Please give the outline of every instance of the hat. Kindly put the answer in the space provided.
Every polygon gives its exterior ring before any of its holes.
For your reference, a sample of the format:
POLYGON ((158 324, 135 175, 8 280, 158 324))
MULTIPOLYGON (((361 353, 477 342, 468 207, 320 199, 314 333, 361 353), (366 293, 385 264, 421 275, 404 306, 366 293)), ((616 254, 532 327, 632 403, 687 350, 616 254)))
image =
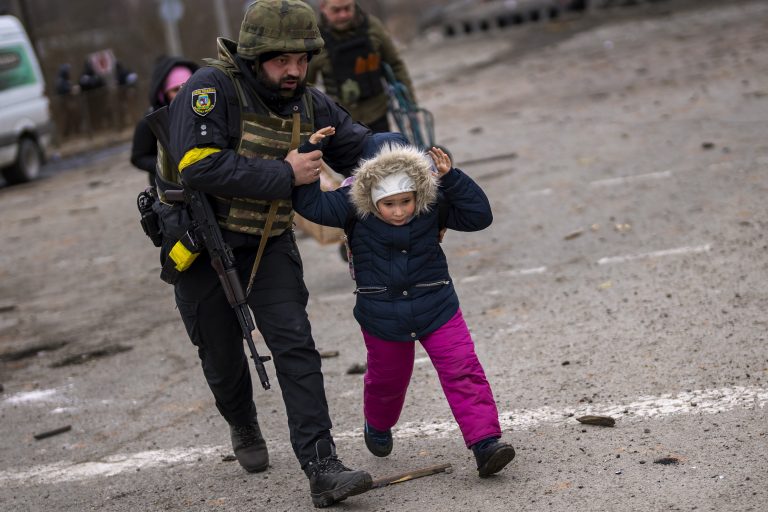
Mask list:
POLYGON ((396 132, 379 132, 374 134, 367 138, 360 157, 362 159, 372 159, 385 145, 394 146, 406 146, 411 145, 409 141, 402 133, 396 132))
POLYGON ((371 190, 371 198, 378 211, 378 203, 381 199, 405 192, 411 192, 416 190, 415 185, 411 177, 403 171, 400 171, 386 176, 373 186, 371 190))
POLYGON ((313 8, 302 0, 257 0, 248 6, 240 28, 236 53, 243 59, 254 60, 265 52, 297 53, 307 52, 317 55, 324 46, 324 42, 320 33, 313 8))
POLYGON ((163 92, 166 93, 170 90, 182 85, 192 76, 192 72, 187 66, 175 66, 170 70, 165 79, 163 86, 163 92))

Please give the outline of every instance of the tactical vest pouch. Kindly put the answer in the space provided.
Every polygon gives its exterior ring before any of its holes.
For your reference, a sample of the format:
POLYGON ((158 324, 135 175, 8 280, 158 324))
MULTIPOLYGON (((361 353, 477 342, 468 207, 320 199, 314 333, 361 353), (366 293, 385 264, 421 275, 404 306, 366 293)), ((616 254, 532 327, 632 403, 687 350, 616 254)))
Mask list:
POLYGON ((155 247, 160 247, 162 243, 162 234, 160 230, 158 215, 152 207, 157 201, 156 193, 154 188, 149 187, 137 196, 137 207, 140 213, 140 223, 144 232, 150 239, 155 247))
POLYGON ((181 273, 188 269, 199 255, 202 249, 202 247, 192 235, 191 232, 186 232, 169 250, 162 267, 160 276, 162 280, 170 284, 175 284, 178 280, 181 273))
POLYGON ((368 31, 368 20, 355 31, 353 36, 340 42, 331 36, 325 37, 326 46, 334 73, 334 79, 339 89, 335 92, 343 104, 353 105, 359 102, 378 95, 384 92, 382 81, 383 77, 380 54, 374 51, 368 31))
POLYGON ((194 225, 184 203, 168 204, 158 201, 152 206, 157 213, 160 229, 162 233, 161 262, 162 268, 160 278, 170 284, 175 284, 178 280, 181 273, 189 268, 202 250, 201 244, 192 235, 194 225))

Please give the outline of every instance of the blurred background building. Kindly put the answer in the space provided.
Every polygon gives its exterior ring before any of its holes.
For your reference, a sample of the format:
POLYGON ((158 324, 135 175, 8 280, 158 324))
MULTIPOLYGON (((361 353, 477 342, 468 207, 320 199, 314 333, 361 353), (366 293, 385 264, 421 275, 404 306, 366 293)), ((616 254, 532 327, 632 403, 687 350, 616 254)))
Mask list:
MULTIPOLYGON (((0 0, 0 14, 13 14, 22 21, 37 52, 45 79, 59 144, 66 139, 99 134, 129 131, 147 108, 147 90, 154 61, 160 55, 181 55, 194 60, 215 56, 217 35, 236 39, 243 13, 252 0, 69 0, 0 0)), ((494 30, 519 23, 554 18, 553 9, 582 8, 589 4, 637 3, 641 0, 459 0, 358 0, 359 6, 383 20, 397 43, 406 44, 428 29, 447 37, 494 30)), ((306 0, 316 8, 319 0, 306 0)))
MULTIPOLYGON (((100 0, 0 0, 0 14, 13 14, 22 21, 37 52, 45 79, 59 143, 64 139, 85 135, 90 137, 108 131, 129 131, 147 108, 147 89, 154 61, 160 54, 180 54, 195 60, 216 56, 215 39, 220 35, 236 39, 243 13, 251 0, 122 0, 107 2, 100 0)), ((360 0, 359 4, 386 21, 413 18, 403 15, 403 11, 414 14, 420 7, 404 0, 360 0)), ((395 26, 395 38, 411 38, 417 28, 413 22, 410 35, 395 26)), ((422 6, 441 2, 428 0, 422 6)), ((308 2, 316 6, 317 0, 308 2)))

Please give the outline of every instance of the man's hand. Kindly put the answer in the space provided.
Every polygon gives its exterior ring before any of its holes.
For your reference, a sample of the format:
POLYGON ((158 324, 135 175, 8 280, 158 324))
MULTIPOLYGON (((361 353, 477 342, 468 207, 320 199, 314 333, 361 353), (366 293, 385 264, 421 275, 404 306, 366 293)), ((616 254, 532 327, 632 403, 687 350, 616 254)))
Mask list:
POLYGON ((319 149, 308 153, 300 153, 295 149, 289 152, 284 160, 289 163, 293 169, 295 186, 312 183, 318 179, 320 174, 320 169, 322 161, 322 153, 319 149))

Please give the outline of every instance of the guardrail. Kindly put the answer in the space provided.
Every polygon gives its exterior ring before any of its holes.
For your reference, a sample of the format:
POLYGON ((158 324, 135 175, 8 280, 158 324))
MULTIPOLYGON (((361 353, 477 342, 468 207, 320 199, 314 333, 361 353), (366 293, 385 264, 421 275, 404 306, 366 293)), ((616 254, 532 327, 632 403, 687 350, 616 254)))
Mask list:
POLYGON ((487 2, 475 7, 464 2, 460 13, 449 12, 431 25, 440 27, 442 35, 449 38, 512 28, 527 24, 550 22, 570 17, 590 14, 597 11, 664 2, 668 0, 524 0, 506 1, 487 2))

